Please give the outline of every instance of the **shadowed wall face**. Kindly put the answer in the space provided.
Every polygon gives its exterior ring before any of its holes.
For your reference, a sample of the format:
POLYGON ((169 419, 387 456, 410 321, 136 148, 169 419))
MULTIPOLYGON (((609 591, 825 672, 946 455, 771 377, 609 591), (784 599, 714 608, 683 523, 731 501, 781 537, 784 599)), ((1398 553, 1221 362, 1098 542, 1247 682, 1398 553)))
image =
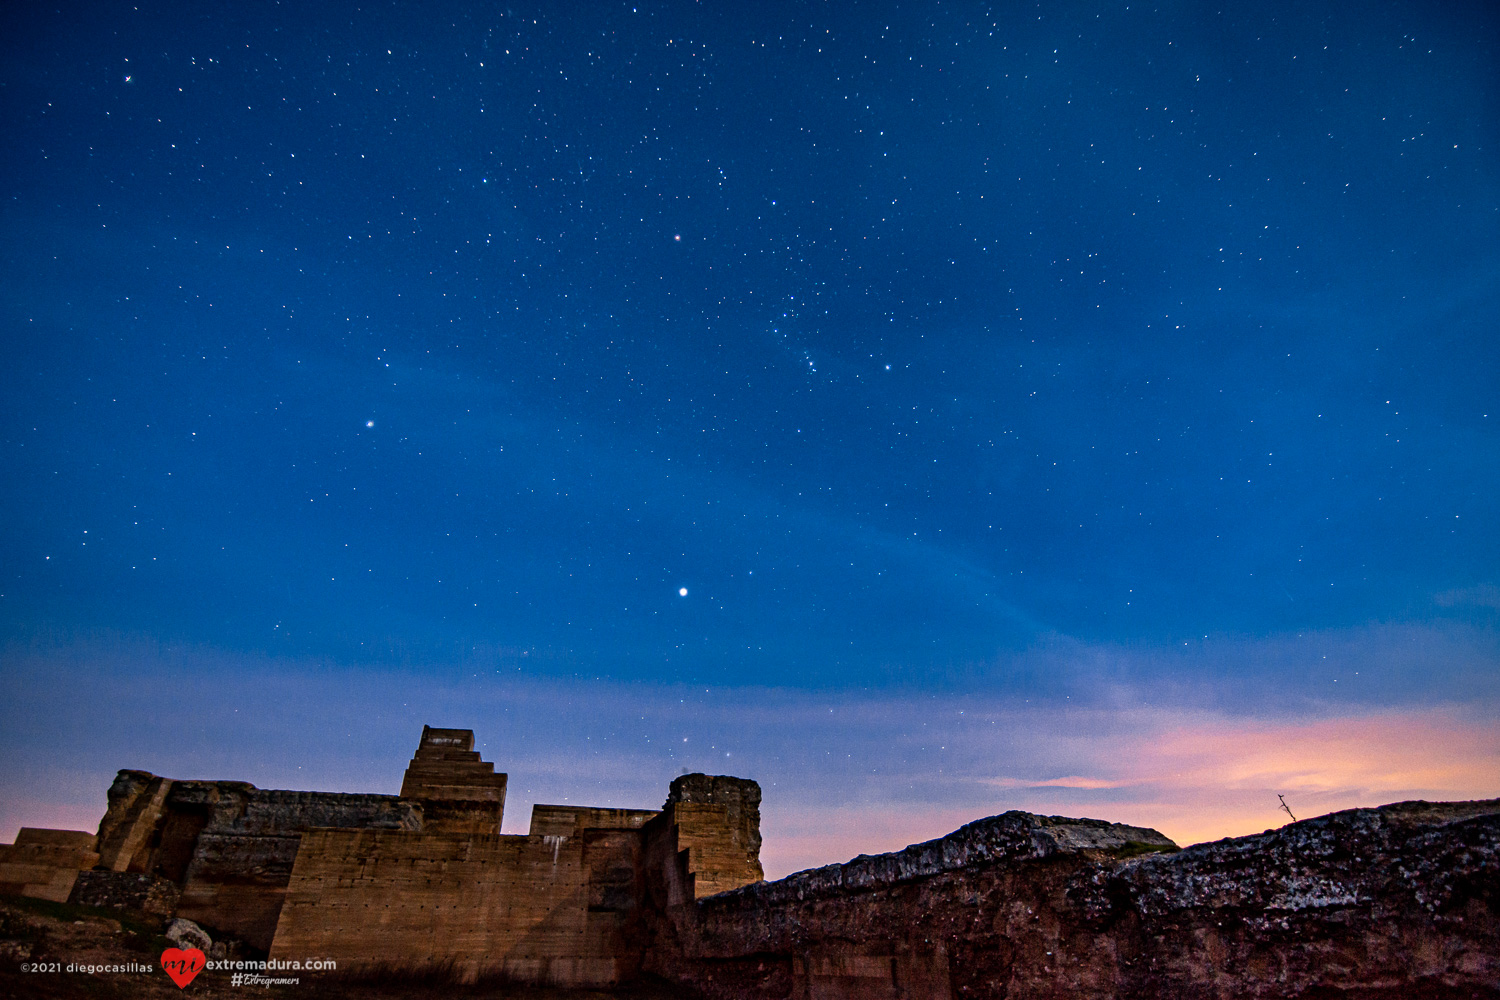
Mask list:
POLYGON ((341 969, 407 971, 450 970, 465 982, 491 975, 556 986, 607 985, 629 977, 640 963, 640 940, 631 931, 637 903, 636 872, 641 840, 638 830, 587 830, 580 834, 492 835, 318 830, 305 835, 271 952, 274 959, 314 954, 335 956, 341 969))
POLYGON ((420 829, 422 822, 420 806, 389 795, 264 790, 242 781, 178 781, 135 770, 121 770, 109 791, 109 806, 98 831, 99 867, 118 873, 134 873, 177 886, 176 914, 265 950, 270 946, 303 832, 312 828, 420 829))

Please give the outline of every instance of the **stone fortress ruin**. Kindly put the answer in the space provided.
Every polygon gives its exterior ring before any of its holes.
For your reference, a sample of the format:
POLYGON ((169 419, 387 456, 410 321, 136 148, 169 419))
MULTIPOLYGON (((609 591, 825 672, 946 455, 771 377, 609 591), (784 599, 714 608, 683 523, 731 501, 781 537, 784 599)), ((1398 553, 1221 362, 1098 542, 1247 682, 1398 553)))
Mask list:
POLYGON ((652 976, 711 998, 954 1000, 963 997, 1273 997, 1320 994, 1500 996, 1500 802, 1410 803, 1331 814, 1257 835, 1181 849, 1153 829, 1012 811, 975 822, 935 841, 765 882, 760 863, 760 787, 750 779, 692 774, 675 779, 660 810, 535 805, 527 835, 501 835, 507 778, 474 751, 471 730, 425 728, 397 795, 262 790, 238 781, 175 780, 129 769, 118 772, 98 833, 25 829, 0 851, 0 892, 192 920, 247 953, 282 959, 334 958, 340 975, 437 974, 455 979, 605 988, 652 976))
POLYGON ((640 968, 644 940, 639 927, 645 864, 657 867, 666 906, 760 881, 759 787, 754 781, 696 774, 674 780, 662 810, 536 805, 527 835, 501 835, 507 777, 473 750, 473 731, 425 727, 397 795, 266 790, 238 781, 175 780, 136 770, 121 770, 108 792, 108 808, 97 833, 25 830, 0 858, 0 889, 86 904, 128 903, 195 922, 274 958, 327 954, 351 971, 440 967, 467 981, 486 976, 563 986, 609 985, 632 978, 640 968))

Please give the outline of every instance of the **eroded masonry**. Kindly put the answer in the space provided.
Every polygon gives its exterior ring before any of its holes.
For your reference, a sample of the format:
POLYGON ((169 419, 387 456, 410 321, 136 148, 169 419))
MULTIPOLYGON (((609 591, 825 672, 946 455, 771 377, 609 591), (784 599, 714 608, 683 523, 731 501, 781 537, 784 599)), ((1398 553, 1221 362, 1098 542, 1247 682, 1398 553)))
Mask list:
POLYGON ((95 838, 83 832, 26 830, 0 854, 0 889, 83 904, 118 905, 185 918, 272 956, 332 956, 342 969, 439 967, 467 980, 490 975, 557 985, 608 985, 631 978, 641 966, 645 939, 640 916, 647 864, 655 867, 664 903, 673 905, 761 880, 758 784, 733 777, 687 775, 674 780, 661 810, 536 805, 526 835, 501 835, 507 777, 473 750, 473 731, 425 727, 397 795, 265 790, 237 781, 175 780, 136 770, 121 770, 108 792, 108 808, 95 838))
POLYGON ((660 811, 536 805, 527 835, 501 835, 506 779, 474 751, 472 731, 425 728, 397 796, 262 790, 238 781, 177 781, 134 770, 118 773, 98 833, 22 829, 14 845, 0 845, 0 891, 192 919, 216 938, 278 958, 334 957, 341 972, 438 972, 455 977, 598 988, 652 974, 712 998, 946 1000, 968 997, 1279 997, 1309 995, 1500 997, 1500 802, 1409 803, 1330 814, 1257 835, 1179 849, 1154 829, 1009 811, 907 849, 762 882, 758 784, 746 779, 696 774, 676 778, 660 811))

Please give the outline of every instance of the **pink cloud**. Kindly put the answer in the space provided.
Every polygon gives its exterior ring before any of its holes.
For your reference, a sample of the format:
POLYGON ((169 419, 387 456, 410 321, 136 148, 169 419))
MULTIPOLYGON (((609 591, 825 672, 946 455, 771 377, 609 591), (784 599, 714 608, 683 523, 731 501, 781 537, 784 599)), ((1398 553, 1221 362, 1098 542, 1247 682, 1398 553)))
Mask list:
POLYGON ((1047 780, 1032 780, 1016 778, 999 778, 985 779, 985 783, 997 788, 1044 788, 1049 787, 1091 789, 1119 788, 1135 783, 1128 781, 1120 781, 1080 776, 1066 776, 1047 780))

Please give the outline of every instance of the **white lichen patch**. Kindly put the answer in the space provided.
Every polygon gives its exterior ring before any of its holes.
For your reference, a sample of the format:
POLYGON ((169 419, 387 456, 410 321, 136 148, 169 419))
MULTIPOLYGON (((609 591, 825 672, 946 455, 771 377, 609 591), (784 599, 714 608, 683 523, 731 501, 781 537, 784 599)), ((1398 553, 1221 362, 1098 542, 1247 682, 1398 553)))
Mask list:
POLYGON ((1299 910, 1317 908, 1357 905, 1362 899, 1353 888, 1329 879, 1314 877, 1292 877, 1285 882, 1285 891, 1268 904, 1267 909, 1299 910))

